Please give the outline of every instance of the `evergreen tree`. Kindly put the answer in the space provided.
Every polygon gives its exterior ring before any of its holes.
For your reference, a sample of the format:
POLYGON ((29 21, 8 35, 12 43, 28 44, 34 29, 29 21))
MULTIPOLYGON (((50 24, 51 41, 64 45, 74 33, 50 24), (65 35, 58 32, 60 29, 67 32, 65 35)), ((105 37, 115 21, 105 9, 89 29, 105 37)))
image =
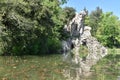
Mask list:
POLYGON ((101 20, 102 8, 101 10, 98 6, 96 9, 96 10, 91 12, 89 16, 89 24, 92 28, 91 32, 93 36, 96 36, 96 32, 99 26, 99 23, 101 20))

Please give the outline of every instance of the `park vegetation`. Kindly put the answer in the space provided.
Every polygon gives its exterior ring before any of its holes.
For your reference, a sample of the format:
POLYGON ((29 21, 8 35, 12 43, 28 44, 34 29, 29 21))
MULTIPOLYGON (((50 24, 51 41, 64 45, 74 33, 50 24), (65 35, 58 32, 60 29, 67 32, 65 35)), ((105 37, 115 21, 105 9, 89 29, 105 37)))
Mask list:
MULTIPOLYGON (((19 0, 14 0, 6 1, 8 0, 4 0, 0 1, 0 55, 39 55, 48 54, 59 53, 59 51, 61 47, 61 40, 66 38, 66 36, 64 33, 63 29, 64 25, 68 23, 75 15, 75 9, 71 7, 67 7, 63 8, 60 6, 65 3, 66 3, 66 0, 19 0)), ((88 25, 92 27, 92 35, 96 37, 103 45, 109 48, 115 48, 113 47, 119 48, 120 46, 120 21, 118 17, 116 16, 111 12, 104 13, 98 6, 96 9, 96 10, 93 11, 86 16, 85 25, 88 25)))
POLYGON ((88 22, 85 24, 88 24, 91 28, 92 26, 92 32, 91 30, 92 35, 96 37, 103 45, 109 48, 119 48, 120 46, 120 21, 118 17, 113 14, 113 12, 109 12, 103 13, 102 8, 101 10, 98 6, 96 9, 97 10, 92 11, 88 17, 87 15, 87 19, 89 19, 85 21, 88 22))
MULTIPOLYGON (((75 15, 76 11, 74 8, 70 7, 64 7, 64 8, 61 6, 67 2, 67 0, 0 0, 0 55, 4 55, 0 57, 0 80, 65 80, 62 70, 67 68, 68 70, 72 64, 68 64, 62 61, 61 56, 61 54, 56 53, 60 53, 61 45, 61 40, 65 40, 68 36, 63 30, 65 24, 68 24, 70 21, 75 15), (47 56, 49 55, 48 54, 54 54, 52 55, 47 56), (34 55, 38 55, 36 56, 32 56, 34 55), (43 55, 42 56, 38 56, 39 55, 43 55)), ((104 46, 108 48, 108 55, 106 56, 102 59, 95 65, 91 68, 91 72, 93 72, 92 76, 84 79, 87 80, 117 80, 117 76, 119 76, 120 74, 120 41, 120 19, 112 12, 103 12, 101 8, 97 7, 96 9, 91 12, 88 12, 87 16, 85 18, 85 26, 89 26, 92 28, 91 32, 93 36, 97 38, 104 46)), ((81 45, 80 48, 80 57, 81 57, 85 58, 88 52, 88 50, 86 46, 81 45)), ((70 75, 76 76, 74 72, 70 75)), ((84 10, 88 11, 87 10, 86 7, 84 10)))

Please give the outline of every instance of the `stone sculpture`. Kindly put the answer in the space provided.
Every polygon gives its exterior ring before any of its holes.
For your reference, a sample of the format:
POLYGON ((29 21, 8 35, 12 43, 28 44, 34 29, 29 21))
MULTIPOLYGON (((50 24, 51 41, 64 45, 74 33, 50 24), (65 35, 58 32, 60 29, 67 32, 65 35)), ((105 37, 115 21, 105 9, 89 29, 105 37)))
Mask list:
POLYGON ((76 16, 72 19, 68 25, 65 25, 64 30, 69 33, 70 37, 67 39, 63 41, 62 42, 64 56, 65 58, 63 59, 67 59, 65 61, 69 58, 69 62, 70 61, 73 63, 78 65, 79 67, 75 69, 77 69, 76 74, 77 75, 76 79, 74 77, 74 80, 79 80, 78 78, 79 78, 78 76, 85 74, 90 71, 90 68, 94 65, 95 65, 97 61, 98 61, 106 55, 107 55, 107 49, 98 42, 96 38, 92 37, 90 32, 91 28, 92 27, 86 26, 84 26, 84 19, 86 15, 86 11, 82 11, 78 14, 76 14, 76 16), (80 50, 80 45, 84 45, 83 44, 87 47, 89 52, 87 56, 84 60, 80 57, 79 48, 80 50), (72 55, 72 57, 69 56, 72 55))

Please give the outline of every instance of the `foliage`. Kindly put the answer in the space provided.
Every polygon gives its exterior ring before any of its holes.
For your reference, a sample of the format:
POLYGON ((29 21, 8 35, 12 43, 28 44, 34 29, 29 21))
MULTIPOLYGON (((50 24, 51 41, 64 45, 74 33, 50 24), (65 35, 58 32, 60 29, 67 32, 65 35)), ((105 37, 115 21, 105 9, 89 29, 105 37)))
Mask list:
MULTIPOLYGON (((91 12, 88 19, 89 19, 89 27, 90 25, 92 29, 91 32, 94 37, 96 34, 96 32, 99 26, 99 23, 101 20, 102 9, 101 9, 98 7, 96 7, 96 10, 91 12)), ((88 22, 88 21, 87 20, 87 22, 88 22)))
POLYGON ((68 0, 60 0, 61 2, 61 4, 63 4, 67 3, 68 0))
POLYGON ((119 44, 120 46, 120 35, 119 37, 120 33, 120 27, 119 29, 120 25, 119 24, 118 25, 119 21, 117 17, 115 16, 110 12, 103 14, 102 15, 102 19, 100 23, 99 24, 100 26, 97 31, 97 35, 98 41, 99 39, 102 43, 103 44, 108 47, 112 48, 113 47, 120 47, 119 44))
POLYGON ((64 20, 63 12, 62 8, 60 6, 60 2, 57 0, 20 0, 15 4, 14 1, 11 1, 10 4, 6 2, 3 2, 4 6, 3 4, 0 9, 4 10, 2 12, 2 17, 1 21, 2 27, 2 33, 3 35, 1 37, 4 45, 3 50, 3 54, 21 55, 30 54, 42 54, 47 53, 56 52, 56 50, 60 48, 60 41, 59 41, 61 37, 60 29, 62 28, 64 24, 63 23, 65 19, 64 20), (8 6, 5 6, 6 5, 8 6))
POLYGON ((65 22, 65 23, 69 23, 71 19, 75 16, 75 12, 76 10, 74 8, 70 7, 65 7, 64 10, 63 10, 66 18, 64 19, 66 19, 65 22))
POLYGON ((90 25, 90 19, 88 15, 86 16, 85 17, 85 21, 84 25, 86 26, 90 25))
MULTIPOLYGON (((63 18, 64 16, 63 21, 64 24, 68 25, 69 23, 75 15, 76 13, 75 14, 76 10, 74 8, 70 7, 67 7, 63 8, 63 18)), ((69 37, 69 33, 66 33, 63 29, 62 27, 60 30, 61 35, 61 39, 65 39, 69 37)), ((63 26, 64 26, 64 25, 63 24, 63 26)))
POLYGON ((84 25, 87 26, 90 24, 90 19, 88 13, 88 9, 87 11, 86 6, 83 10, 87 13, 86 14, 84 21, 84 25))
POLYGON ((85 21, 85 25, 89 25, 92 29, 91 31, 92 35, 98 38, 98 39, 104 46, 112 48, 115 47, 120 47, 119 44, 120 46, 120 35, 119 37, 120 33, 119 31, 120 29, 120 19, 119 21, 118 17, 114 16, 112 13, 112 12, 103 13, 102 10, 102 8, 101 10, 98 6, 96 9, 96 10, 91 12, 90 15, 86 16, 85 21))

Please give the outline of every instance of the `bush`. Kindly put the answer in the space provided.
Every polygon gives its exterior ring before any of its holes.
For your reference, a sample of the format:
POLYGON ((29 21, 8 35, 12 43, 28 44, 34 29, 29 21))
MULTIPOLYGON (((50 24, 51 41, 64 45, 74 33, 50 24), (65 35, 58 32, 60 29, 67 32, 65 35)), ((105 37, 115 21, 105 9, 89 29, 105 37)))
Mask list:
POLYGON ((59 41, 61 36, 60 29, 63 27, 65 18, 61 15, 63 15, 62 7, 61 9, 59 1, 55 0, 56 1, 44 0, 45 1, 37 0, 25 0, 21 1, 19 1, 15 5, 13 1, 11 1, 11 5, 8 5, 8 3, 3 3, 9 6, 4 6, 0 7, 0 10, 4 10, 4 14, 2 15, 1 24, 3 25, 1 31, 2 29, 2 34, 5 34, 1 36, 2 42, 4 44, 5 44, 2 49, 3 53, 2 51, 3 54, 12 55, 24 55, 28 54, 33 55, 39 55, 43 54, 56 52, 60 47, 60 41, 59 41))

